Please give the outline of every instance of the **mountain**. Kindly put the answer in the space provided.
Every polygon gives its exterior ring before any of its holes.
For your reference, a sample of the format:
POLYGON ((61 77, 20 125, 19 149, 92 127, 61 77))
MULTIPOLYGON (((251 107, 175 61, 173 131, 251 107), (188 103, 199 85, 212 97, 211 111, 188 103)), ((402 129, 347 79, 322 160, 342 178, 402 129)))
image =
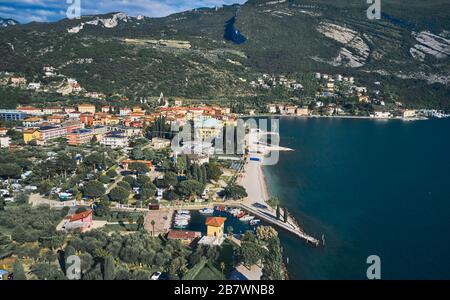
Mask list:
POLYGON ((5 19, 0 17, 0 28, 5 27, 17 25, 19 24, 19 22, 12 19, 5 19))
POLYGON ((5 28, 0 37, 0 55, 4 58, 0 63, 0 71, 21 72, 29 76, 42 76, 42 65, 51 64, 62 74, 76 78, 86 89, 107 92, 119 92, 135 96, 158 95, 162 91, 167 95, 209 99, 218 98, 256 97, 256 93, 247 83, 261 73, 286 74, 299 78, 314 72, 340 73, 358 78, 360 84, 376 89, 375 82, 382 82, 384 90, 408 103, 450 108, 450 5, 448 1, 432 0, 428 1, 412 0, 406 3, 396 0, 382 0, 382 20, 368 20, 366 12, 369 6, 366 1, 354 0, 250 0, 242 5, 231 5, 218 8, 202 8, 175 14, 163 18, 131 17, 121 13, 82 17, 78 20, 64 20, 54 23, 35 23, 5 28))

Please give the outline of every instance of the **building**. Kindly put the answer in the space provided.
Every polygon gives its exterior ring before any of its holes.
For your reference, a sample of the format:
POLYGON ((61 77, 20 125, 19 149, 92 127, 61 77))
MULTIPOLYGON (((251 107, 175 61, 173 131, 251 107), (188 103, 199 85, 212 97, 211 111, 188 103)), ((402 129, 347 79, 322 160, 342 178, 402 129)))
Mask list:
POLYGON ((40 136, 39 140, 43 142, 49 141, 50 140, 59 138, 64 137, 67 135, 67 129, 63 127, 45 126, 40 128, 39 127, 40 136))
POLYGON ((44 120, 40 117, 30 117, 25 119, 24 119, 22 123, 24 127, 36 127, 40 125, 43 121, 44 120))
POLYGON ((206 153, 195 153, 193 154, 187 154, 187 156, 191 163, 194 164, 200 165, 200 166, 204 164, 209 163, 209 155, 206 153))
POLYGON ((86 211, 76 214, 69 216, 66 220, 65 224, 63 225, 63 229, 67 231, 78 229, 82 232, 85 232, 91 229, 93 221, 92 218, 92 210, 86 210, 86 211))
POLYGON ((414 118, 418 115, 417 114, 416 110, 404 110, 403 113, 403 118, 407 119, 408 118, 414 118))
POLYGON ((226 218, 222 217, 208 217, 205 224, 206 224, 207 228, 207 235, 202 237, 198 243, 198 244, 205 245, 220 245, 223 243, 224 239, 224 224, 226 220, 226 218))
POLYGON ((393 117, 391 116, 393 115, 389 112, 379 111, 375 111, 374 114, 371 114, 370 117, 380 119, 385 119, 393 117))
POLYGON ((89 129, 82 129, 80 130, 76 130, 68 134, 66 138, 69 145, 73 145, 75 146, 89 143, 92 139, 94 135, 93 136, 93 131, 89 129))
POLYGON ((30 141, 35 140, 39 140, 41 136, 39 130, 35 129, 27 129, 23 131, 23 137, 24 143, 28 144, 30 141))
POLYGON ((17 121, 25 119, 28 115, 22 111, 16 110, 0 109, 0 120, 9 121, 17 121))
POLYGON ((113 109, 109 106, 102 106, 101 108, 101 112, 104 113, 108 113, 113 109))
POLYGON ((128 146, 129 142, 129 141, 128 137, 124 135, 119 132, 111 132, 105 135, 104 135, 102 139, 100 140, 100 144, 114 148, 124 148, 128 146))
POLYGON ((47 118, 47 122, 51 123, 52 124, 60 124, 64 121, 64 117, 63 116, 55 115, 53 116, 48 116, 47 118))
POLYGON ((155 137, 156 138, 152 138, 151 145, 152 148, 157 150, 159 149, 163 149, 171 146, 171 140, 167 139, 166 139, 155 137))
POLYGON ((67 133, 70 133, 76 130, 84 129, 84 124, 82 123, 77 119, 71 119, 73 120, 68 120, 62 123, 61 126, 66 129, 67 133))
POLYGON ((216 137, 220 135, 222 130, 223 126, 222 122, 214 118, 205 117, 200 117, 196 122, 195 120, 194 125, 196 136, 197 136, 202 140, 204 140, 216 137))
POLYGON ((84 113, 86 113, 95 114, 96 110, 96 109, 95 105, 91 104, 81 104, 79 105, 78 106, 78 111, 83 114, 84 113))
POLYGON ((131 113, 133 111, 129 108, 120 108, 119 111, 119 115, 121 116, 125 116, 131 113))
POLYGON ((80 116, 80 121, 84 124, 88 126, 93 126, 94 122, 94 114, 90 113, 82 113, 80 116))
POLYGON ((8 128, 0 128, 0 135, 6 135, 8 131, 8 128))
POLYGON ((9 148, 10 144, 10 137, 8 136, 0 136, 0 148, 9 148))
POLYGON ((17 110, 18 111, 22 112, 28 115, 35 116, 42 116, 44 114, 42 110, 42 109, 37 108, 29 106, 30 107, 18 107, 17 110))
POLYGON ((27 80, 23 77, 11 77, 10 80, 11 85, 16 86, 18 86, 23 85, 27 83, 27 80))
POLYGON ((49 116, 59 112, 62 112, 62 109, 61 108, 53 107, 47 107, 49 108, 44 108, 42 109, 42 113, 45 115, 49 115, 49 116))
POLYGON ((125 160, 121 162, 122 166, 125 170, 128 170, 130 164, 135 163, 143 163, 147 165, 147 167, 151 168, 153 165, 151 161, 141 160, 125 160))
POLYGON ((170 240, 177 240, 181 241, 182 244, 186 245, 190 245, 193 241, 201 236, 200 232, 191 231, 177 230, 170 230, 168 234, 167 235, 167 239, 170 240))
POLYGON ((277 106, 273 104, 269 105, 267 107, 269 113, 273 113, 273 114, 277 113, 277 106))
POLYGON ((297 108, 296 114, 298 115, 296 116, 309 116, 310 113, 308 108, 297 108))
POLYGON ((214 237, 223 237, 224 233, 224 224, 226 220, 226 218, 222 217, 208 217, 205 224, 206 224, 207 228, 207 236, 214 237))

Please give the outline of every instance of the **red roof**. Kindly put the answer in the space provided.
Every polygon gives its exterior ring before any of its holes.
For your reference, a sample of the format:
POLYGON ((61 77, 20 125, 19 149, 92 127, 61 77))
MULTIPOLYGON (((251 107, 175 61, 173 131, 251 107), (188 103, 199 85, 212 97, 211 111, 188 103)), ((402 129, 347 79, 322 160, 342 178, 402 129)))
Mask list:
POLYGON ((72 222, 84 219, 88 217, 92 214, 92 210, 89 210, 76 214, 70 216, 70 222, 72 222))
POLYGON ((167 236, 168 239, 195 239, 200 234, 197 232, 192 231, 174 230, 170 230, 167 236))
POLYGON ((206 225, 208 226, 219 227, 223 226, 226 220, 226 218, 222 217, 208 217, 206 221, 206 225))

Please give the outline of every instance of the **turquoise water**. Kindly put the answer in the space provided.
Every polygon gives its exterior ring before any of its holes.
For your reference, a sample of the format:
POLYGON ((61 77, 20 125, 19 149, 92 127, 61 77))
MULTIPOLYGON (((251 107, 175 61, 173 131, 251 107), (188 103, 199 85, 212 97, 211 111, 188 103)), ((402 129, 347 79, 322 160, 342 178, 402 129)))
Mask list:
POLYGON ((288 270, 292 279, 366 279, 367 259, 368 255, 378 255, 381 260, 381 275, 383 279, 450 279, 450 119, 411 122, 362 120, 282 118, 280 122, 281 145, 293 148, 295 152, 282 152, 278 165, 264 167, 271 194, 278 196, 283 204, 296 216, 307 232, 319 238, 325 234, 326 246, 322 248, 315 248, 284 232, 280 233, 285 258, 289 257, 288 270))

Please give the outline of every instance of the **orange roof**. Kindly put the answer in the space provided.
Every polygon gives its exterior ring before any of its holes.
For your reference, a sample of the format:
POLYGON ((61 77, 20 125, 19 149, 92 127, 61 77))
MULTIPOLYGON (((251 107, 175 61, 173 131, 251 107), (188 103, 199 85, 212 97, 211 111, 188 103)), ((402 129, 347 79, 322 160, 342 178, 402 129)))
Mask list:
POLYGON ((86 218, 92 214, 92 210, 89 210, 70 216, 70 222, 72 222, 84 219, 85 218, 86 218))
POLYGON ((196 232, 192 231, 174 230, 170 230, 167 236, 168 239, 194 239, 200 235, 196 232))
POLYGON ((205 224, 208 226, 219 227, 223 226, 226 220, 226 218, 222 217, 208 217, 205 224))

